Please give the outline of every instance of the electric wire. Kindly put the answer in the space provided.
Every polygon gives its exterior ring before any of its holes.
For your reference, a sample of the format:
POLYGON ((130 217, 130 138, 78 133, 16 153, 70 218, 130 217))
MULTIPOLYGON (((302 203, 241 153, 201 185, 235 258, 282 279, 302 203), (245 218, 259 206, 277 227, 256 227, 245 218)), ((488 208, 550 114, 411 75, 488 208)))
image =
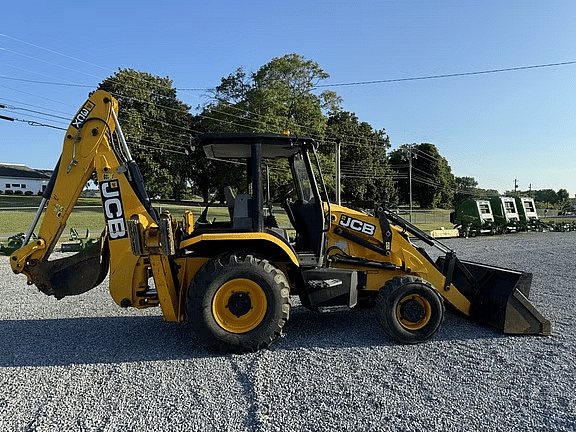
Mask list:
POLYGON ((352 86, 401 82, 425 80, 471 76, 520 71, 534 69, 546 68, 572 65, 576 64, 576 61, 567 61, 562 62, 514 67, 487 70, 457 73, 449 73, 437 75, 431 75, 419 77, 413 77, 389 79, 385 79, 366 81, 359 81, 346 83, 324 84, 316 85, 316 88, 352 86))
MULTIPOLYGON (((497 69, 458 73, 402 78, 352 82, 348 83, 326 84, 315 84, 313 88, 360 85, 382 83, 431 79, 466 76, 515 71, 548 67, 555 67, 575 64, 576 61, 563 62, 544 64, 497 69)), ((93 66, 106 71, 111 72, 110 68, 105 68, 96 64, 88 62, 78 58, 12 37, 1 33, 0 36, 64 57, 70 59, 93 66)), ((36 82, 47 84, 92 87, 87 85, 70 83, 66 84, 60 83, 52 83, 41 81, 36 82)), ((174 90, 211 90, 208 88, 177 88, 174 90)), ((23 55, 40 61, 44 61, 27 55, 3 48, 5 50, 18 55, 23 55)), ((246 127, 233 122, 227 122, 227 124, 246 127)), ((66 67, 56 64, 50 63, 60 67, 66 67)), ((25 80, 29 82, 34 82, 34 80, 25 80)), ((3 78, 11 78, 11 77, 0 76, 3 78)), ((73 69, 73 71, 84 73, 73 69)), ((17 78, 12 79, 24 80, 17 78)))
MULTIPOLYGON (((459 77, 519 71, 533 69, 564 66, 576 64, 576 61, 563 62, 487 70, 459 73, 455 73, 414 77, 330 84, 316 84, 312 88, 352 86, 433 79, 459 77)), ((214 112, 237 119, 232 121, 221 119, 205 114, 199 114, 199 117, 225 125, 243 128, 250 131, 250 127, 236 121, 241 120, 264 126, 268 126, 265 115, 252 112, 233 106, 228 107, 248 115, 256 116, 258 120, 239 115, 223 112, 213 108, 214 112)), ((76 61, 110 72, 114 72, 107 68, 46 48, 2 34, 0 36, 76 61)), ((73 83, 61 83, 10 77, 0 74, 0 78, 5 79, 30 83, 73 87, 94 88, 89 85, 73 83)), ((98 76, 81 71, 12 50, 4 48, 0 48, 9 53, 69 70, 81 74, 98 78, 98 76)), ((181 138, 190 140, 189 132, 199 132, 168 122, 159 121, 161 125, 177 128, 184 130, 181 137, 175 132, 153 127, 152 131, 171 134, 174 138, 181 138)), ((442 156, 435 157, 417 149, 413 149, 416 156, 435 162, 447 161, 442 156)), ((25 122, 31 125, 49 127, 63 130, 67 129, 44 123, 37 122, 32 120, 15 119, 13 120, 25 122)), ((33 112, 36 110, 29 110, 29 116, 33 118, 35 114, 56 119, 65 119, 63 117, 43 112, 33 112)), ((175 88, 176 91, 209 91, 209 88, 175 88)), ((344 145, 361 147, 365 145, 354 141, 353 136, 350 141, 341 141, 344 145)), ((439 184, 414 175, 416 181, 427 182, 438 187, 439 184)), ((334 144, 337 142, 317 135, 316 138, 328 144, 334 144)), ((175 148, 187 147, 180 144, 168 144, 163 141, 162 145, 175 148)), ((31 96, 40 97, 17 89, 11 89, 31 96)), ((428 173, 413 167, 416 170, 429 176, 428 173)), ((381 140, 375 139, 374 144, 380 144, 381 140)), ((147 119, 151 121, 158 122, 158 119, 147 119)), ((156 140, 147 142, 157 144, 156 140)), ((303 130, 307 126, 299 125, 303 130)), ((22 110, 26 110, 22 108, 14 108, 22 110)))

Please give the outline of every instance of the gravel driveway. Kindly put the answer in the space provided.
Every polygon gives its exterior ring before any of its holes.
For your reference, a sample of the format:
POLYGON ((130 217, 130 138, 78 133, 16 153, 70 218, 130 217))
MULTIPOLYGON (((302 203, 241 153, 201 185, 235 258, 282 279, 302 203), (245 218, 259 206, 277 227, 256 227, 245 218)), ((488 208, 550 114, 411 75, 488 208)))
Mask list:
POLYGON ((254 354, 214 356, 200 347, 184 326, 164 323, 158 309, 141 311, 119 309, 109 297, 106 283, 84 295, 57 301, 26 285, 24 276, 12 275, 7 257, 0 257, 0 432, 35 431, 327 431, 576 431, 576 375, 574 306, 576 302, 575 280, 576 232, 520 234, 472 239, 448 239, 443 242, 456 249, 459 258, 534 272, 531 301, 553 324, 553 337, 511 337, 476 325, 448 312, 443 326, 432 341, 415 346, 397 345, 383 335, 370 311, 358 310, 318 314, 299 307, 293 308, 285 336, 269 349, 254 354))

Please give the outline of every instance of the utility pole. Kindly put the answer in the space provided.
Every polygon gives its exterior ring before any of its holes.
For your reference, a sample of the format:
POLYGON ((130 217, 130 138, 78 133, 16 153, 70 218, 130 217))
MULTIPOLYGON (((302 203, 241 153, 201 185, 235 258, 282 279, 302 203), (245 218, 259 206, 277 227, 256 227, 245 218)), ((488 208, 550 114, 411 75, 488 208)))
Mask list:
POLYGON ((336 141, 336 147, 335 151, 336 157, 336 201, 337 205, 341 205, 341 178, 340 155, 340 146, 341 142, 339 138, 336 141))
POLYGON ((403 144, 405 156, 408 160, 408 169, 409 191, 409 221, 412 222, 413 202, 412 178, 412 170, 413 146, 416 144, 403 144))
POLYGON ((412 192, 412 145, 408 145, 409 172, 409 202, 410 208, 409 217, 409 221, 412 222, 413 201, 412 192))

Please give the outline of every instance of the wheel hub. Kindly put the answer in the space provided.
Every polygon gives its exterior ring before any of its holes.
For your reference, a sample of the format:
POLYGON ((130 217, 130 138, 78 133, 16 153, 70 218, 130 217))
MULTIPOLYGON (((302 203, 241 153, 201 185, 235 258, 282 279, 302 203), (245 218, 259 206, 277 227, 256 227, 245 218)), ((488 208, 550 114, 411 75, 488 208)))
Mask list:
POLYGON ((247 332, 256 328, 264 319, 268 306, 266 295, 260 286, 255 282, 249 279, 241 278, 232 279, 222 285, 215 294, 212 303, 212 314, 216 322, 220 327, 229 332, 239 334, 247 332))
POLYGON ((248 313, 252 308, 252 303, 248 292, 234 292, 230 297, 227 305, 226 306, 232 314, 238 318, 248 313))
POLYGON ((419 330, 426 326, 431 319, 432 315, 432 308, 428 300, 423 296, 416 294, 412 294, 403 298, 398 304, 396 312, 399 323, 405 328, 412 331, 419 330))
POLYGON ((418 302, 414 300, 410 300, 402 304, 401 309, 401 313, 402 317, 411 322, 417 322, 421 320, 425 315, 425 310, 423 306, 418 302))

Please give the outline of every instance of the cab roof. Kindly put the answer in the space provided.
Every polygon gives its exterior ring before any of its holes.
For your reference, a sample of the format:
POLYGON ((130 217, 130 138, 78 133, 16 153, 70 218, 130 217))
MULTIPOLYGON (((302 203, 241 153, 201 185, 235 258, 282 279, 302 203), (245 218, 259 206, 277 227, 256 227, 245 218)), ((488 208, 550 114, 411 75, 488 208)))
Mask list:
POLYGON ((313 138, 288 135, 272 134, 227 133, 226 134, 212 133, 207 133, 201 135, 196 138, 196 145, 201 146, 208 158, 223 159, 230 159, 247 158, 251 157, 251 148, 252 144, 261 144, 261 156, 265 158, 287 158, 299 152, 303 148, 307 148, 316 144, 313 138))

